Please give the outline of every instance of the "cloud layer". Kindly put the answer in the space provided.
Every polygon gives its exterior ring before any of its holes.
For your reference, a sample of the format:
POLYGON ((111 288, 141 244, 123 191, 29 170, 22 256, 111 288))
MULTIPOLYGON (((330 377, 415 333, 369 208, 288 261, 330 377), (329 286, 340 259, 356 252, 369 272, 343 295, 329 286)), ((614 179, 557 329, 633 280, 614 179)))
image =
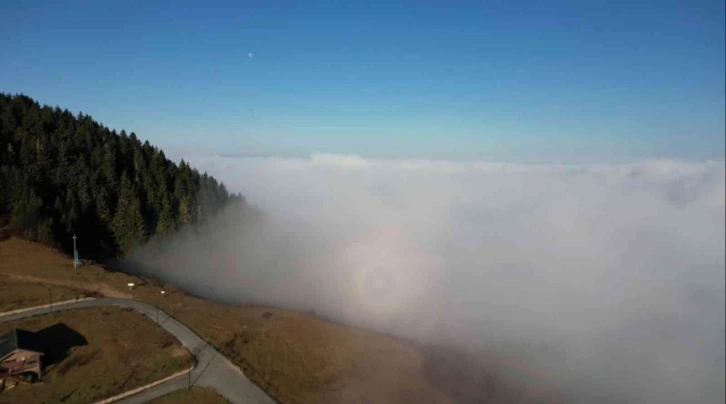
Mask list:
POLYGON ((206 296, 230 302, 254 302, 316 312, 334 319, 429 342, 451 342, 476 349, 515 349, 536 369, 555 377, 559 386, 576 401, 675 402, 722 402, 724 393, 724 162, 687 163, 674 161, 650 161, 621 165, 534 165, 414 160, 373 160, 355 156, 315 154, 308 159, 194 157, 189 163, 223 180, 231 190, 243 192, 249 201, 266 212, 266 220, 252 228, 229 228, 227 217, 214 224, 221 230, 202 238, 184 235, 162 249, 139 251, 137 257, 160 268, 157 276, 180 284, 206 296))

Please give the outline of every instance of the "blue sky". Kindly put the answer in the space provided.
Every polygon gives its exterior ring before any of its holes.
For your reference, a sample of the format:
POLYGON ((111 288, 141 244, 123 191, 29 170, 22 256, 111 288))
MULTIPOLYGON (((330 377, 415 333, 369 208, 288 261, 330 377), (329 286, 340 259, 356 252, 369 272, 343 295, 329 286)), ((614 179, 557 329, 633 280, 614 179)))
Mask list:
POLYGON ((724 1, 581 2, 503 2, 453 3, 418 1, 394 5, 372 2, 178 2, 108 3, 94 1, 51 4, 5 1, 0 16, 0 92, 24 93, 45 103, 87 113, 111 128, 137 132, 138 136, 173 152, 187 154, 195 152, 264 155, 306 155, 313 152, 356 154, 363 156, 512 161, 624 161, 654 158, 723 159, 725 130, 724 1))

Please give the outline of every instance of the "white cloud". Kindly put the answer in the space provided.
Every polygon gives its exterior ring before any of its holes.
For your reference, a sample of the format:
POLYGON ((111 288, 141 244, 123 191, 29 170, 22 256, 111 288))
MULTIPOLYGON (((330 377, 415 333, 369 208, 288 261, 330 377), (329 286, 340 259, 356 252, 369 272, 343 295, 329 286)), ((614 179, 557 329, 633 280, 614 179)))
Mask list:
POLYGON ((201 289, 199 293, 234 301, 250 301, 315 311, 340 320, 430 341, 453 340, 466 346, 491 349, 502 344, 542 347, 541 353, 527 353, 528 364, 553 376, 578 402, 592 402, 604 396, 638 402, 717 402, 724 395, 724 162, 689 163, 673 161, 650 161, 621 165, 542 165, 414 160, 376 160, 347 155, 315 154, 309 159, 198 157, 187 160, 225 182, 230 189, 242 191, 249 201, 270 213, 267 224, 250 232, 228 229, 207 240, 179 240, 167 252, 143 257, 157 263, 176 253, 174 269, 161 275, 201 289))
POLYGON ((364 168, 370 165, 368 161, 361 157, 353 155, 347 155, 325 154, 319 153, 311 155, 310 162, 311 165, 320 165, 335 166, 343 168, 364 168))

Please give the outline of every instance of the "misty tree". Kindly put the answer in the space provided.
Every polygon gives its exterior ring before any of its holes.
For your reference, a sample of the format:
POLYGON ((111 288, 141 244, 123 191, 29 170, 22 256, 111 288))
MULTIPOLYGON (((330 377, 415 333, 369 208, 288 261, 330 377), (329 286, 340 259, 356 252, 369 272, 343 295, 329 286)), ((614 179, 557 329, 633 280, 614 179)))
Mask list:
POLYGON ((165 235, 171 233, 176 227, 173 213, 171 204, 166 196, 162 202, 162 206, 157 225, 156 229, 155 234, 160 235, 165 235))
POLYGON ((189 205, 188 199, 185 197, 183 197, 180 202, 179 207, 178 221, 180 226, 184 226, 191 223, 191 208, 189 205))

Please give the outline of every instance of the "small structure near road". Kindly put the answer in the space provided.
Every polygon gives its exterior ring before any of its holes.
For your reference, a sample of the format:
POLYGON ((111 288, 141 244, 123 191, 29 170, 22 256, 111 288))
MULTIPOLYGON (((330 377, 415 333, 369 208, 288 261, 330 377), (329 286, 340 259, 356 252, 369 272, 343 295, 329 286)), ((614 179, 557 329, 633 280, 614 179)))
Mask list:
POLYGON ((15 379, 22 375, 30 373, 36 375, 36 380, 40 380, 42 376, 42 371, 41 358, 44 354, 43 338, 37 334, 32 332, 20 329, 14 329, 0 337, 0 379, 15 379))

